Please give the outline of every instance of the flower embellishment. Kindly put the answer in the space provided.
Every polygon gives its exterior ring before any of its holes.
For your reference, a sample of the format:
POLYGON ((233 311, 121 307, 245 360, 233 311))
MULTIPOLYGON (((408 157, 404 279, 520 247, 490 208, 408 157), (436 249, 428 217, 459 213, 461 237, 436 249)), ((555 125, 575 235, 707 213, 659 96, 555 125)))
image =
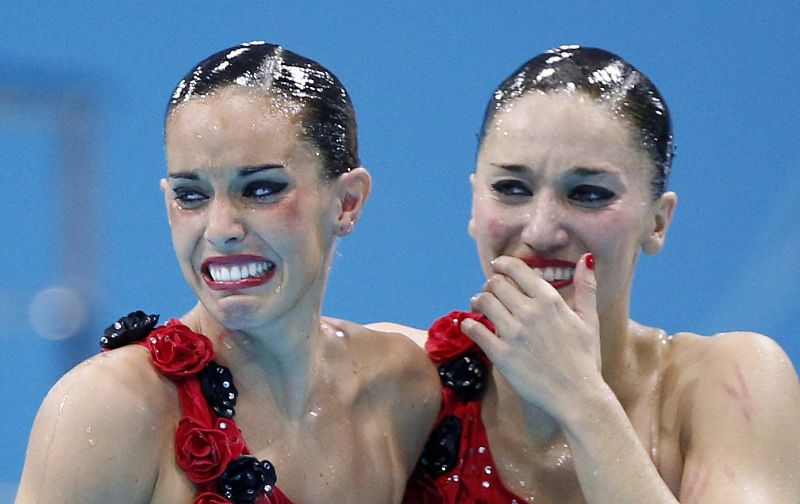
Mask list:
POLYGON ((447 416, 440 423, 431 434, 429 440, 427 441, 422 454, 419 460, 419 465, 431 475, 436 476, 443 474, 453 469, 458 462, 462 429, 462 424, 460 419, 455 416, 447 416))
POLYGON ((432 360, 437 363, 448 362, 470 350, 479 350, 478 345, 461 332, 461 322, 467 318, 475 320, 483 324, 494 333, 494 325, 483 315, 475 313, 454 311, 435 321, 428 331, 428 339, 424 347, 432 360))
POLYGON ((149 315, 137 310, 106 328, 100 345, 106 350, 137 342, 149 349, 152 363, 162 374, 173 380, 180 396, 183 415, 175 432, 175 454, 177 464, 198 487, 199 492, 193 504, 266 504, 288 501, 279 490, 274 491, 277 478, 275 469, 269 461, 261 461, 250 455, 240 430, 233 419, 238 394, 230 369, 213 361, 215 353, 212 341, 176 320, 171 320, 164 326, 154 328, 159 315, 149 315))
POLYGON ((238 395, 238 392, 234 384, 232 374, 229 369, 212 361, 200 372, 199 376, 202 392, 209 404, 217 415, 228 418, 232 418, 235 414, 235 406, 238 395))
POLYGON ((193 504, 231 504, 231 501, 223 497, 215 492, 203 492, 202 494, 198 495, 193 504))
POLYGON ((176 463, 186 472, 188 478, 196 483, 202 483, 214 480, 223 473, 233 458, 241 455, 243 444, 233 444, 228 434, 223 430, 216 428, 206 428, 192 418, 185 417, 180 420, 175 436, 176 463))
POLYGON ((207 337, 192 330, 176 321, 151 331, 144 344, 150 349, 152 362, 163 374, 174 380, 181 380, 198 374, 213 358, 215 353, 212 343, 207 337))
POLYGON ((483 390, 486 380, 488 374, 487 369, 487 365, 484 361, 485 357, 473 350, 466 353, 448 362, 441 364, 438 369, 440 379, 443 385, 452 389, 460 397, 466 401, 470 401, 478 397, 483 390))
POLYGON ((143 339, 151 332, 158 322, 159 314, 152 314, 148 315, 141 310, 137 310, 119 319, 105 329, 100 339, 100 347, 106 350, 114 349, 143 339))
POLYGON ((277 478, 276 471, 270 462, 265 460, 259 461, 254 457, 244 456, 233 461, 218 480, 218 490, 221 494, 235 503, 247 504, 253 502, 261 492, 271 493, 275 485, 277 478))

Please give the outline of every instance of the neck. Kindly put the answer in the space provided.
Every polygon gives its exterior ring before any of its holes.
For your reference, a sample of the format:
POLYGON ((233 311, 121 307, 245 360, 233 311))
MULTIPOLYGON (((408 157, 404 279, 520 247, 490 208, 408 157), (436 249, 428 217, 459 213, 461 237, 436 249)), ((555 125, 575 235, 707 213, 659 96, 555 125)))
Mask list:
POLYGON ((275 409, 288 418, 299 417, 305 414, 305 407, 311 393, 315 363, 322 361, 318 357, 323 342, 320 336, 321 328, 320 299, 315 302, 300 303, 288 312, 259 326, 242 329, 228 329, 213 317, 200 302, 189 312, 182 319, 188 326, 210 338, 216 350, 216 360, 232 370, 241 395, 246 395, 248 390, 274 404, 275 409))

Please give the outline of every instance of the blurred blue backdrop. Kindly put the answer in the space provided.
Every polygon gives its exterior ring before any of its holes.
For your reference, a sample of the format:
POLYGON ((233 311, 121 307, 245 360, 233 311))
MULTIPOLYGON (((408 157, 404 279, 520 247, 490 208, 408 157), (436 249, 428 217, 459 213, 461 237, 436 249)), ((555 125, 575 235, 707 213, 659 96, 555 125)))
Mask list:
POLYGON ((4 257, 0 287, 0 397, 9 415, 0 425, 0 503, 12 501, 22 464, 27 437, 37 406, 55 380, 79 360, 96 351, 97 334, 115 318, 138 307, 167 316, 180 315, 195 303, 173 256, 158 181, 163 174, 162 115, 173 86, 192 65, 213 52, 243 41, 264 38, 322 62, 342 79, 352 94, 358 112, 362 160, 374 176, 374 192, 355 233, 339 242, 324 313, 361 322, 388 320, 422 327, 447 310, 464 307, 483 282, 473 245, 466 232, 470 198, 468 184, 483 107, 496 84, 532 55, 564 42, 598 46, 620 53, 649 75, 666 97, 673 112, 678 148, 671 185, 681 199, 664 253, 640 260, 631 313, 641 323, 704 333, 741 329, 760 331, 778 340, 797 364, 800 360, 799 275, 794 264, 800 250, 800 174, 798 167, 799 4, 795 2, 560 2, 513 1, 495 2, 269 2, 205 1, 133 2, 63 1, 4 2, 0 23, 0 203, 4 227, 0 235, 4 257))

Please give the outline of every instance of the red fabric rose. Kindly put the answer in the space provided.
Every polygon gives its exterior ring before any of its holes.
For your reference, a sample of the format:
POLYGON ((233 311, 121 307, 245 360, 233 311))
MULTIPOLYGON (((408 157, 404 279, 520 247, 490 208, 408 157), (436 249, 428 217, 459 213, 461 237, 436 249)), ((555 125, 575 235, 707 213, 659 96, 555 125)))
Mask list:
POLYGON ((461 322, 467 318, 476 320, 484 325, 494 333, 494 326, 484 315, 470 312, 454 311, 435 321, 429 329, 425 348, 434 362, 438 363, 450 361, 468 351, 478 349, 477 345, 461 331, 461 322))
POLYGON ((152 362, 163 374, 172 379, 178 380, 193 376, 200 372, 214 356, 214 349, 210 340, 205 336, 195 332, 178 322, 171 321, 166 325, 153 330, 145 340, 145 345, 150 349, 152 362))
POLYGON ((233 419, 223 418, 218 418, 216 424, 216 428, 222 432, 228 437, 228 444, 231 454, 231 458, 234 459, 242 455, 246 450, 244 439, 240 430, 233 419))
POLYGON ((193 504, 231 504, 231 501, 218 494, 214 492, 203 492, 202 494, 198 495, 193 504))
POLYGON ((185 417, 179 422, 175 437, 176 462, 186 473, 188 478, 197 483, 201 483, 213 480, 222 474, 233 457, 232 456, 229 436, 226 432, 213 428, 205 428, 193 419, 185 417))

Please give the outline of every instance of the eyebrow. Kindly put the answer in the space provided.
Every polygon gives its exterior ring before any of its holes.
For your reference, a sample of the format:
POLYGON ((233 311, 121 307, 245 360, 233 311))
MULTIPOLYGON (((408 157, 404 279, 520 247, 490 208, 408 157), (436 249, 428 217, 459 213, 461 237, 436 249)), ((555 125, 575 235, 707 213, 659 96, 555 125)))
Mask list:
POLYGON ((496 167, 502 169, 513 172, 522 172, 530 170, 527 166, 516 164, 508 164, 490 163, 491 165, 496 167))
MULTIPOLYGON (((249 166, 242 167, 238 171, 238 175, 245 177, 267 170, 285 168, 285 164, 278 164, 268 163, 268 164, 249 166)), ((168 177, 174 179, 178 179, 199 180, 199 176, 194 172, 188 171, 186 172, 177 172, 168 174, 168 177)))
POLYGON ((603 169, 583 167, 576 167, 572 170, 572 174, 584 177, 602 175, 612 173, 612 172, 603 169))

